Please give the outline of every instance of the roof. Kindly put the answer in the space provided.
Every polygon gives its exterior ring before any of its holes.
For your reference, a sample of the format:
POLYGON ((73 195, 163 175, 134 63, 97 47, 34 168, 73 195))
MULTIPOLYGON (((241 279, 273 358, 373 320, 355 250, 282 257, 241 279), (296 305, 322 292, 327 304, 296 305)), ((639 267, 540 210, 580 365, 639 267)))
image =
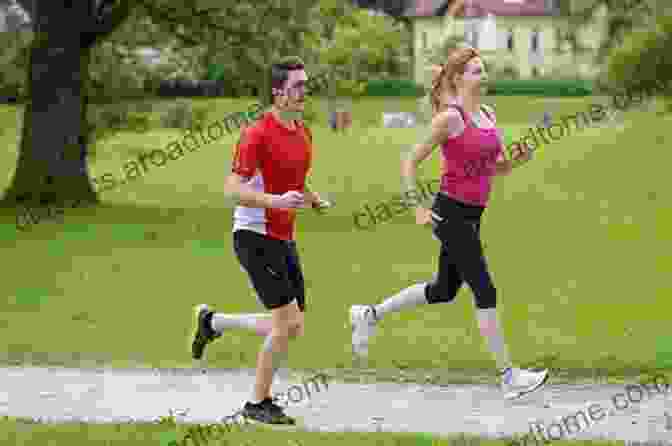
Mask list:
POLYGON ((410 5, 403 14, 408 17, 423 17, 442 16, 449 14, 458 17, 482 17, 491 14, 498 16, 551 16, 557 14, 556 1, 552 0, 411 0, 410 5))

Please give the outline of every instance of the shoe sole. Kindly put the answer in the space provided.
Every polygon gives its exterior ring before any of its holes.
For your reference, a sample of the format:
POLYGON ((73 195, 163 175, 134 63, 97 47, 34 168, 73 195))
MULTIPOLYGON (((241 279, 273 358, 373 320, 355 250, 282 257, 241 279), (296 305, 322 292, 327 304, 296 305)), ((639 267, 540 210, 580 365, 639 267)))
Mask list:
POLYGON ((521 391, 510 392, 504 395, 506 400, 515 400, 527 395, 539 389, 548 381, 549 376, 549 372, 547 369, 544 376, 540 382, 535 386, 529 390, 521 391))
POLYGON ((191 341, 189 344, 189 350, 191 353, 191 357, 194 364, 200 368, 204 368, 205 354, 205 347, 207 347, 207 343, 204 347, 201 358, 194 358, 193 353, 193 344, 196 340, 200 332, 201 314, 204 312, 210 311, 208 304, 200 304, 194 307, 195 317, 195 323, 192 329, 193 336, 191 337, 191 341))
POLYGON ((242 417, 246 424, 255 425, 253 426, 268 428, 274 430, 293 430, 298 428, 299 426, 298 420, 295 417, 294 424, 275 424, 264 422, 242 415, 242 417))

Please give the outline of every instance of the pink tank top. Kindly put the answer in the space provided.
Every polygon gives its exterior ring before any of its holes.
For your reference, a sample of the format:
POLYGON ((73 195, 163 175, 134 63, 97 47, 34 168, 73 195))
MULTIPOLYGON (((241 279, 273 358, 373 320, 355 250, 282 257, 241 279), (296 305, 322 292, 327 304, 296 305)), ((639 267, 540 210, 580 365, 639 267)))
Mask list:
MULTIPOLYGON (((493 177, 495 173, 495 164, 498 157, 502 152, 502 143, 498 128, 483 129, 475 127, 462 108, 457 105, 450 105, 459 111, 463 119, 465 126, 463 133, 457 137, 451 138, 441 145, 442 158, 441 167, 442 173, 440 190, 448 196, 463 203, 485 207, 488 202, 493 177)), ((484 110, 489 119, 494 122, 493 118, 488 112, 484 110)))

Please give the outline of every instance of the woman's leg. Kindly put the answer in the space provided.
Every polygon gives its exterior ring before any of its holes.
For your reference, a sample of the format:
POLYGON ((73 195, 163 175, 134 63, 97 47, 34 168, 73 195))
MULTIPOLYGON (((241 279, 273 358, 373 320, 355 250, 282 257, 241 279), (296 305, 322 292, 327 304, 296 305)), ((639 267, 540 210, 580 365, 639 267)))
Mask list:
POLYGON ((487 339, 488 346, 502 375, 502 387, 505 393, 505 398, 510 399, 516 398, 540 388, 546 381, 548 377, 548 370, 536 371, 521 370, 512 366, 496 312, 496 289, 493 284, 483 252, 482 245, 479 234, 480 225, 476 222, 472 222, 461 218, 449 218, 440 223, 436 229, 437 238, 453 247, 453 260, 462 278, 467 282, 475 296, 477 319, 481 335, 487 339))
POLYGON ((490 350, 496 362, 498 370, 503 371, 512 367, 508 351, 500 327, 496 311, 496 289, 489 273, 480 238, 480 221, 470 221, 456 217, 445 220, 438 225, 436 231, 443 244, 448 244, 454 248, 452 263, 459 273, 460 277, 467 282, 475 296, 476 314, 481 335, 486 338, 490 350))
POLYGON ((442 303, 449 303, 454 300, 463 282, 455 266, 451 262, 447 248, 442 244, 440 248, 439 263, 439 271, 431 281, 414 284, 404 289, 376 305, 358 305, 351 307, 350 314, 353 333, 353 351, 361 356, 367 356, 369 340, 375 333, 376 323, 382 319, 385 314, 415 307, 419 305, 442 303))

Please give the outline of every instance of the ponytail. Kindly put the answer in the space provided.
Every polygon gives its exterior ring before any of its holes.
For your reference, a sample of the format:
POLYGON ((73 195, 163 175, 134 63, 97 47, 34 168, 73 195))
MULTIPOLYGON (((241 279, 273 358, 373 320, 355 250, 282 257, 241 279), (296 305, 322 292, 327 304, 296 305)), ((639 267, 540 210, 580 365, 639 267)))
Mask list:
POLYGON ((443 87, 443 81, 447 76, 450 83, 449 87, 453 96, 457 95, 456 87, 452 79, 456 73, 465 73, 466 64, 472 59, 476 57, 481 57, 478 51, 470 47, 454 49, 448 57, 448 61, 442 65, 436 65, 432 66, 432 87, 430 93, 430 99, 434 115, 439 112, 442 105, 441 100, 441 95, 443 87))

